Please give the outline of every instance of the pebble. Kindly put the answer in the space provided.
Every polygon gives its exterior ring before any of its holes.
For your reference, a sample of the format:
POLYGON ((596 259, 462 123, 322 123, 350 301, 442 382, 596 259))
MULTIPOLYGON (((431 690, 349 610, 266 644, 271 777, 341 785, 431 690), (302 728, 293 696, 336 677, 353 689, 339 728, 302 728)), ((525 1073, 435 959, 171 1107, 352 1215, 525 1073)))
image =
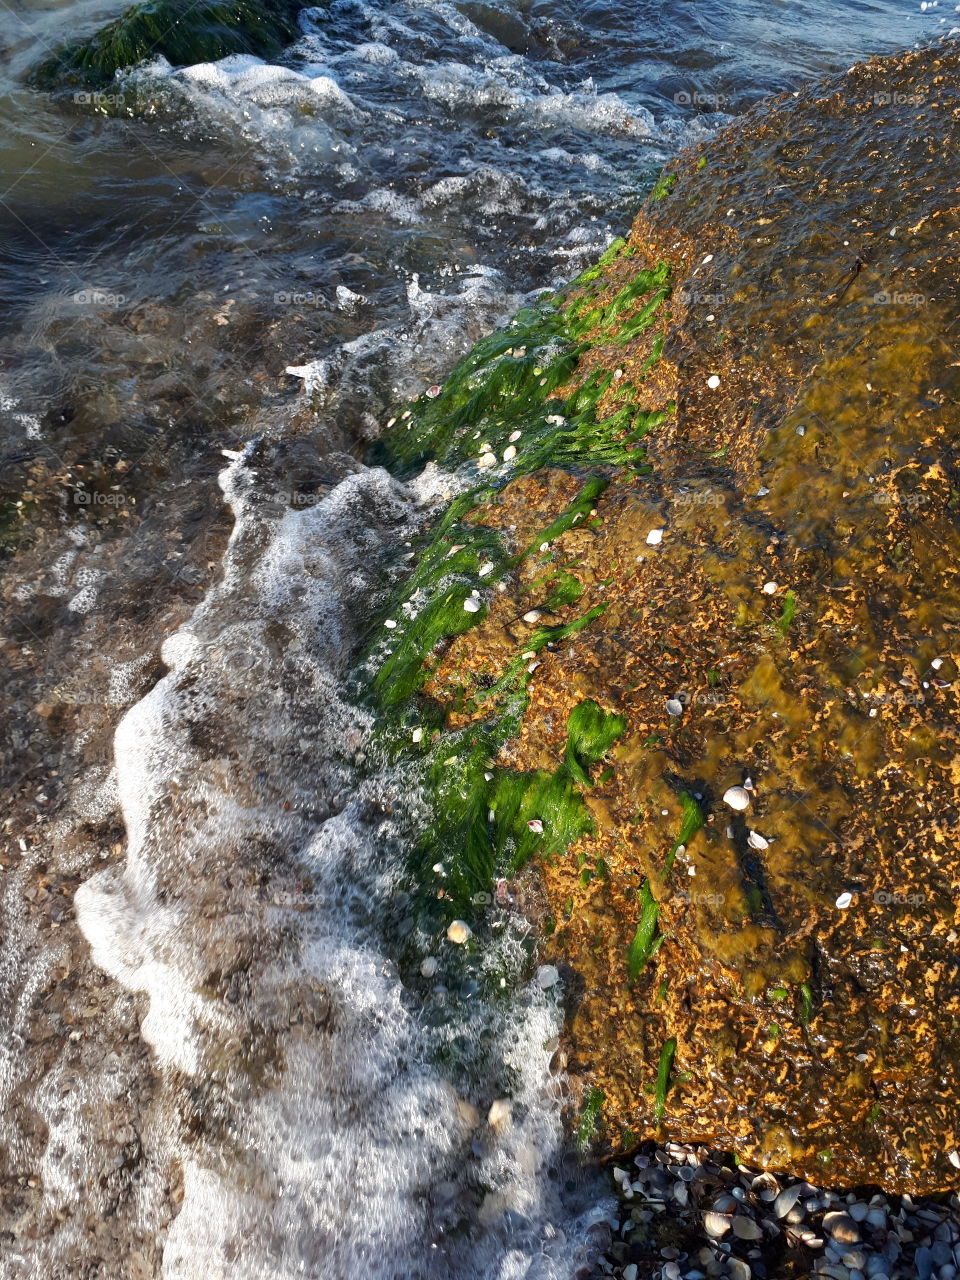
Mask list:
POLYGON ((720 380, 719 376, 714 374, 708 377, 707 382, 708 388, 713 389, 719 388, 720 380))
POLYGON ((485 452, 480 455, 477 463, 478 467, 485 469, 493 467, 497 465, 497 460, 496 455, 491 452, 485 452))
POLYGON ((540 620, 541 616, 540 612, 536 610, 530 610, 523 615, 523 621, 530 623, 535 623, 540 620))
POLYGON ((429 956, 422 961, 420 968, 421 975, 426 978, 431 978, 437 973, 439 966, 438 960, 435 957, 429 956))
POLYGON ((511 462, 517 455, 517 448, 513 445, 509 445, 503 452, 503 458, 504 462, 511 462))
POLYGON ((459 945, 466 943, 472 935, 472 931, 469 926, 463 921, 458 919, 453 921, 448 927, 447 932, 447 938, 452 942, 459 945))
POLYGON ((554 965, 544 964, 537 969, 536 976, 537 984, 543 989, 549 989, 558 983, 560 978, 558 969, 554 965))
POLYGON ((845 910, 851 905, 853 898, 851 892, 843 892, 836 898, 836 906, 838 909, 845 910))
POLYGON ((678 717, 682 715, 684 709, 682 701, 672 698, 667 700, 666 705, 666 709, 669 715, 674 717, 678 717))
POLYGON ((507 1099, 497 1099, 492 1104, 489 1110, 487 1118, 488 1124, 495 1128, 505 1128, 511 1123, 512 1117, 511 1102, 507 1099))
POLYGON ((646 541, 647 545, 654 546, 659 545, 662 541, 664 529, 660 528, 654 528, 649 531, 646 537, 646 541))
POLYGON ((463 609, 469 613, 476 613, 480 611, 482 607, 481 601, 473 597, 469 597, 463 601, 463 609))
POLYGON ((737 1257, 729 1257, 727 1264, 727 1272, 731 1280, 751 1280, 751 1269, 747 1262, 737 1257))

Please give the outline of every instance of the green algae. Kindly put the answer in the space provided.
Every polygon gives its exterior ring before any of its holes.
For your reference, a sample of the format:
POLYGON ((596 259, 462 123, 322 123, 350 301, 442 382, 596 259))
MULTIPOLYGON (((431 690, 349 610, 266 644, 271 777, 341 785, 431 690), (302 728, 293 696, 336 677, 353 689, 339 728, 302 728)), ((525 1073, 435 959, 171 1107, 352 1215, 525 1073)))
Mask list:
POLYGON ((497 716, 442 738, 433 750, 426 781, 432 802, 432 818, 415 851, 413 861, 418 882, 426 883, 426 869, 439 861, 443 868, 445 896, 452 910, 467 910, 470 904, 483 906, 496 879, 514 875, 533 858, 554 858, 595 827, 581 794, 589 782, 584 768, 599 762, 626 725, 622 718, 601 711, 571 714, 564 762, 554 771, 519 772, 494 765, 501 745, 517 733, 526 705, 526 695, 516 693, 497 716))
POLYGON ((587 1092, 581 1112, 576 1135, 577 1146, 581 1153, 585 1152, 598 1133, 602 1109, 606 1099, 603 1090, 597 1087, 593 1087, 587 1092))
POLYGON ((567 725, 567 745, 565 755, 565 764, 571 775, 585 788, 592 785, 588 770, 601 760, 616 740, 625 730, 627 722, 625 717, 612 713, 607 713, 594 700, 584 700, 571 711, 567 725))
POLYGON ((664 1043, 659 1060, 655 1088, 655 1099, 653 1113, 655 1124, 659 1127, 663 1121, 667 1095, 671 1081, 671 1073, 676 1053, 677 1045, 677 1039, 672 1037, 664 1043))
POLYGON ((67 44, 37 66, 29 77, 32 86, 43 89, 80 85, 96 89, 110 83, 116 72, 136 67, 147 59, 163 56, 175 67, 216 60, 231 54, 248 53, 263 57, 277 54, 298 35, 297 15, 302 7, 298 0, 152 0, 132 7, 91 36, 67 44))
MULTIPOLYGON (((658 933, 659 921, 659 904, 653 893, 649 879, 645 878, 637 892, 640 911, 638 925, 627 951, 627 966, 629 982, 634 983, 663 943, 665 937, 658 933)), ((684 791, 680 796, 682 819, 677 837, 665 860, 666 871, 672 870, 677 854, 705 823, 705 816, 698 802, 684 791)))

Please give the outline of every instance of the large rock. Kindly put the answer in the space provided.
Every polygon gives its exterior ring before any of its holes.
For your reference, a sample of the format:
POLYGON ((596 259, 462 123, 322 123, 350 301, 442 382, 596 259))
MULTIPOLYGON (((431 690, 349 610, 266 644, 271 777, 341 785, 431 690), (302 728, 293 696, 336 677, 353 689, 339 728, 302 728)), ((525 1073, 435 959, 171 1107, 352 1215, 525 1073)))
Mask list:
POLYGON ((958 638, 960 342, 956 341, 960 215, 956 50, 948 46, 857 66, 844 76, 759 109, 672 167, 637 220, 628 244, 547 307, 474 353, 434 399, 423 398, 398 425, 397 457, 478 460, 478 488, 439 529, 414 582, 413 621, 394 641, 381 687, 408 693, 413 669, 443 634, 426 661, 426 692, 446 714, 438 754, 486 741, 491 757, 457 778, 457 798, 429 835, 460 868, 462 893, 518 872, 531 853, 548 901, 546 958, 560 969, 570 996, 570 1070, 604 1095, 603 1133, 614 1146, 659 1133, 731 1148, 745 1160, 830 1181, 929 1192, 956 1183, 960 1089, 958 638), (580 750, 569 715, 585 703, 618 717, 616 745, 580 750), (732 786, 747 787, 745 811, 722 800, 732 786), (462 609, 471 588, 482 607, 462 609))

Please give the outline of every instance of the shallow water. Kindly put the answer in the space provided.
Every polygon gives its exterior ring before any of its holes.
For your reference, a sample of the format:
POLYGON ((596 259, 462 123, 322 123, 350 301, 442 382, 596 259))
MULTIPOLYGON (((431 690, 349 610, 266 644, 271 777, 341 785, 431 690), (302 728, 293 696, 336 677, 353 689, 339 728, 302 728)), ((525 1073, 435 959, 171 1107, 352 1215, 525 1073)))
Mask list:
POLYGON ((10 1276, 325 1277, 565 1277, 586 1268, 603 1237, 604 1194, 564 1145, 562 1080, 551 1074, 558 1000, 529 979, 532 950, 522 911, 499 904, 483 949, 454 947, 411 910, 403 856, 422 819, 416 779, 393 773, 344 684, 372 607, 404 566, 405 546, 449 482, 432 474, 411 490, 350 460, 378 433, 391 403, 442 376, 454 358, 530 293, 571 276, 624 226, 662 161, 683 143, 767 93, 942 29, 941 12, 897 4, 500 5, 339 2, 304 18, 304 36, 274 68, 243 58, 179 72, 155 63, 96 100, 44 99, 20 82, 39 50, 121 8, 92 4, 4 9, 1 95, 5 312, 0 323, 0 446, 5 494, 37 490, 22 550, 8 562, 5 589, 18 665, 8 781, 36 786, 7 829, 24 854, 4 879, 9 1037, 0 1071, 8 1130, 10 1276), (220 448, 240 446, 221 480, 237 522, 221 562, 220 448), (34 895, 50 886, 78 912, 36 917, 34 895), (35 818, 37 785, 55 795, 54 820, 35 818))

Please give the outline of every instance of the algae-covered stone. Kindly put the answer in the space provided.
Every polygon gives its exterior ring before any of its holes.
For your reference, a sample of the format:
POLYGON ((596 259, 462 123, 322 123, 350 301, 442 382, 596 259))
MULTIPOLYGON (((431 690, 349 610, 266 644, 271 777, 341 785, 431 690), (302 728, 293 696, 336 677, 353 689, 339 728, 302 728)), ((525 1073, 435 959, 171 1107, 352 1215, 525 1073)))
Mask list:
POLYGON ((958 124, 954 99, 960 55, 948 46, 870 63, 755 112, 671 167, 626 241, 571 287, 482 344, 447 381, 440 397, 413 405, 390 445, 409 465, 432 456, 469 470, 482 442, 496 452, 522 427, 510 474, 488 472, 439 528, 414 580, 425 628, 389 659, 384 683, 408 698, 418 686, 446 717, 437 757, 458 737, 489 753, 477 764, 475 814, 488 815, 483 779, 563 778, 536 806, 546 834, 554 829, 549 804, 563 805, 572 837, 510 857, 512 829, 488 855, 484 825, 472 816, 468 843, 447 829, 443 857, 456 866, 458 840, 485 875, 512 875, 533 857, 552 923, 545 959, 570 974, 569 1060, 586 1089, 599 1091, 606 1139, 657 1133, 729 1147, 745 1160, 822 1179, 926 1192, 953 1184, 948 1154, 960 1145, 960 917, 960 732, 958 728, 960 416, 958 124), (586 702, 618 720, 618 732, 589 767, 571 771, 570 725, 586 702), (460 603, 489 555, 498 589, 467 629, 460 603))
POLYGON ((297 0, 151 0, 133 7, 89 37, 79 39, 54 52, 35 69, 30 78, 34 86, 45 89, 81 85, 94 88, 110 83, 116 72, 135 67, 146 60, 163 56, 174 66, 185 66, 241 53, 263 56, 274 55, 298 35, 297 15, 304 6, 297 0))

